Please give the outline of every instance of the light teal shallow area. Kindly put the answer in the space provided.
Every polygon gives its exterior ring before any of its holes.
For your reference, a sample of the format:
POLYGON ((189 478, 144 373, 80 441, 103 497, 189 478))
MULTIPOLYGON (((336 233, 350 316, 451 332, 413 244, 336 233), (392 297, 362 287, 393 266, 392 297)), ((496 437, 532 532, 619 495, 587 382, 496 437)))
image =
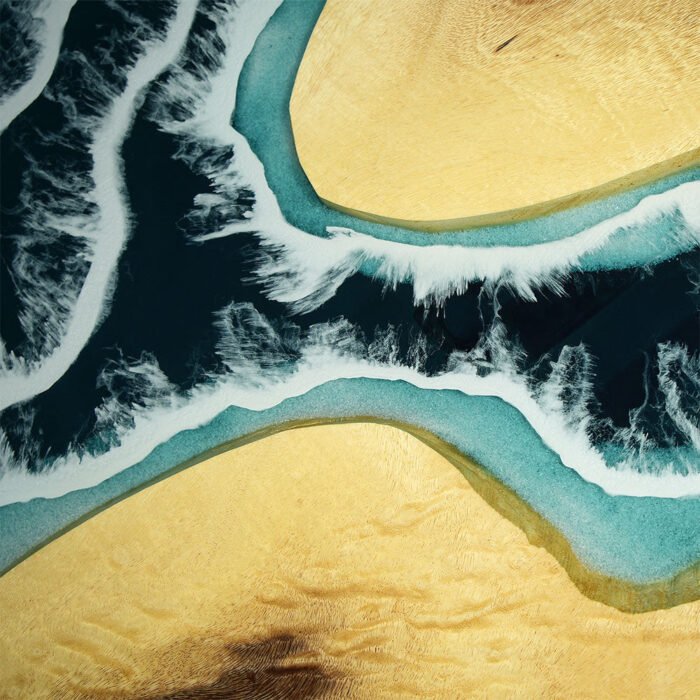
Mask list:
MULTIPOLYGON (((565 238, 632 208, 648 195, 661 193, 683 183, 700 179, 700 167, 695 166, 638 188, 539 218, 517 223, 437 233, 416 231, 372 222, 345 214, 327 206, 316 195, 299 163, 295 149, 289 113, 289 103, 297 71, 313 28, 324 4, 324 0, 285 0, 260 34, 240 76, 233 127, 246 137, 255 153, 264 165, 267 181, 277 198, 285 218, 296 227, 318 236, 327 236, 326 226, 345 227, 385 240, 423 246, 439 244, 471 247, 522 246, 565 238)), ((672 215, 637 226, 632 233, 625 231, 614 234, 605 246, 584 256, 579 263, 584 270, 610 269, 651 264, 671 258, 696 246, 697 239, 680 228, 678 218, 672 215)), ((374 271, 370 265, 363 272, 371 275, 374 271)))
POLYGON ((292 420, 327 419, 367 416, 406 423, 429 431, 482 465, 562 532, 584 564, 599 572, 638 584, 666 579, 700 560, 700 498, 672 499, 612 497, 564 466, 556 454, 546 447, 518 410, 494 397, 472 397, 453 390, 422 390, 400 381, 357 379, 332 381, 299 397, 286 400, 272 409, 258 412, 231 407, 203 427, 182 432, 155 449, 145 460, 94 487, 53 499, 37 499, 0 508, 0 571, 5 569, 81 517, 130 492, 196 456, 242 436, 292 420))

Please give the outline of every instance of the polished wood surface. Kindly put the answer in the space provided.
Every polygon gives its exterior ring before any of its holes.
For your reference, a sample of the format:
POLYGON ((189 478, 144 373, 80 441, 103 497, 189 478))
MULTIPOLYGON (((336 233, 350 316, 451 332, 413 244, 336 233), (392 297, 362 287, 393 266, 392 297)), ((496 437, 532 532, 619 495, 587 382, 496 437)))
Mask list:
POLYGON ((216 455, 149 487, 111 507, 51 543, 0 578, 0 693, 1 697, 62 698, 288 697, 433 698, 487 697, 646 698, 696 697, 700 692, 700 602, 639 614, 625 613, 583 596, 557 560, 488 504, 444 455, 396 427, 365 423, 297 428, 216 455))
POLYGON ((588 2, 500 0, 328 0, 310 39, 296 79, 290 107, 295 143, 301 164, 318 195, 329 204, 370 219, 438 230, 510 221, 536 216, 630 187, 698 162, 700 137, 700 7, 698 0, 592 0, 588 2))

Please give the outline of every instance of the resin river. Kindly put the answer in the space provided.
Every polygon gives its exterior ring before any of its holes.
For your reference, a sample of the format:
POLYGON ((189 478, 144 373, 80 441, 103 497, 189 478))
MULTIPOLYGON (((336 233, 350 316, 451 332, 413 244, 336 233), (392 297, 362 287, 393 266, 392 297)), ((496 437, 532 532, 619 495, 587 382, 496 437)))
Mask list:
MULTIPOLYGON (((663 581, 696 567, 700 556, 700 335, 697 330, 700 301, 700 185, 697 165, 621 194, 521 223, 441 233, 411 231, 361 220, 326 207, 315 195, 296 159, 287 109, 294 78, 322 2, 229 4, 141 3, 127 14, 102 3, 77 3, 68 14, 56 63, 40 96, 8 123, 2 135, 2 325, 0 515, 0 570, 6 570, 46 541, 92 512, 222 445, 295 421, 329 421, 368 417, 425 431, 473 459, 557 529, 586 568, 639 585, 663 581)), ((699 597, 696 575, 679 598, 662 598, 661 606, 699 597)))

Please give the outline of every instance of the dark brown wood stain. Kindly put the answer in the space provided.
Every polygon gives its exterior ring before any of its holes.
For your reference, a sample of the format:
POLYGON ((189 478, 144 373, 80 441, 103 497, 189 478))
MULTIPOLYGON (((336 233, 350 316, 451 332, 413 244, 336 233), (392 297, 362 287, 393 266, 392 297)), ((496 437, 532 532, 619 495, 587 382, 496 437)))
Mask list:
POLYGON ((194 698, 221 699, 235 698, 268 700, 288 698, 313 699, 340 697, 346 694, 349 679, 342 677, 336 670, 331 670, 321 663, 308 660, 309 644, 301 637, 288 634, 283 634, 252 642, 232 644, 227 649, 231 664, 213 681, 155 695, 142 696, 142 700, 182 700, 194 698), (295 657, 302 657, 296 664, 295 657))

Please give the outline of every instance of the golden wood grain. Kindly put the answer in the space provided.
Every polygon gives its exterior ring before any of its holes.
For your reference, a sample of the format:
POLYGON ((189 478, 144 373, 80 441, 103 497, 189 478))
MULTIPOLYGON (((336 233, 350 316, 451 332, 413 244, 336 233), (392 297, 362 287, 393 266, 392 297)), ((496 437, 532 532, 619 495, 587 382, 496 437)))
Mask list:
POLYGON ((443 455, 399 429, 372 423, 295 428, 217 455, 127 498, 60 537, 0 578, 0 696, 37 698, 230 697, 472 697, 692 697, 700 692, 700 602, 633 615, 583 597, 554 558, 486 503, 443 455))
POLYGON ((700 161, 700 3, 696 0, 591 0, 587 2, 491 0, 328 0, 310 39, 296 79, 290 107, 294 139, 302 167, 319 196, 329 204, 365 218, 419 228, 442 229, 506 222, 536 216, 634 186, 700 161))

